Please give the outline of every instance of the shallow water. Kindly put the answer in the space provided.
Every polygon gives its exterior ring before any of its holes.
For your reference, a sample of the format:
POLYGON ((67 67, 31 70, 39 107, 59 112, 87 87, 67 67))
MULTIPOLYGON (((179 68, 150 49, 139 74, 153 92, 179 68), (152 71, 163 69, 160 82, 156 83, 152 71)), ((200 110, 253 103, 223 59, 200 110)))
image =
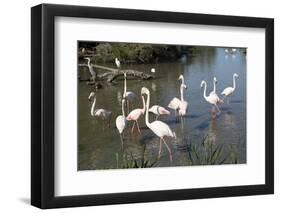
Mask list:
MULTIPOLYGON (((170 162, 168 153, 165 146, 162 147, 162 155, 156 166, 184 166, 188 165, 189 160, 187 148, 190 144, 202 145, 203 138, 208 135, 214 145, 223 144, 226 148, 230 144, 234 144, 237 150, 238 159, 238 163, 246 163, 246 55, 243 53, 244 49, 237 49, 236 54, 226 54, 223 48, 202 48, 196 55, 175 63, 141 64, 127 65, 127 67, 137 70, 149 72, 152 67, 156 68, 155 79, 146 81, 132 80, 127 80, 127 90, 132 91, 139 96, 129 108, 142 108, 142 102, 140 94, 140 90, 144 86, 150 90, 151 96, 151 106, 157 104, 166 107, 172 98, 176 97, 180 98, 180 93, 179 89, 180 83, 178 80, 179 75, 183 74, 188 88, 184 92, 184 98, 189 104, 188 115, 180 121, 176 121, 173 110, 170 110, 172 115, 159 117, 159 120, 166 122, 177 135, 176 139, 167 138, 166 140, 172 150, 173 156, 173 163, 170 162), (217 94, 220 94, 223 89, 228 86, 232 86, 232 77, 233 73, 237 73, 240 77, 237 81, 237 87, 228 105, 226 102, 220 106, 221 113, 217 118, 212 119, 210 113, 211 105, 204 100, 203 95, 203 90, 200 86, 201 81, 204 80, 208 83, 207 94, 213 89, 213 78, 215 75, 218 81, 217 86, 217 94)), ((146 159, 154 159, 157 157, 159 148, 159 139, 151 130, 146 127, 143 115, 139 120, 141 131, 140 135, 136 129, 132 134, 131 131, 132 124, 130 121, 124 134, 124 149, 122 150, 119 134, 115 126, 115 120, 117 116, 121 114, 121 101, 123 90, 123 78, 116 80, 114 85, 98 90, 96 93, 97 100, 96 107, 111 110, 113 113, 110 129, 106 126, 105 122, 98 118, 91 117, 90 113, 91 103, 87 98, 93 88, 84 82, 79 82, 78 103, 79 112, 78 113, 79 126, 78 147, 78 170, 97 169, 116 168, 117 160, 117 156, 121 156, 125 153, 136 159, 142 158, 144 147, 145 144, 145 150, 144 155, 146 159)), ((80 70, 81 79, 86 76, 85 71, 80 70)), ((155 119, 155 115, 149 114, 150 122, 155 119)), ((225 148, 222 155, 226 156, 228 152, 225 148)), ((112 63, 107 66, 113 66, 112 63)))

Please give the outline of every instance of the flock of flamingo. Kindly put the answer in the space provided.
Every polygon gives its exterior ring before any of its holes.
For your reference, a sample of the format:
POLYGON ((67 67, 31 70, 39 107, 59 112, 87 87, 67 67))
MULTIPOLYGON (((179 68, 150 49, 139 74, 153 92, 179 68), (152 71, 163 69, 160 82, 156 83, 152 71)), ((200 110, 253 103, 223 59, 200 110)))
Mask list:
MULTIPOLYGON (((139 133, 141 133, 140 128, 138 123, 138 119, 143 115, 145 115, 145 124, 153 133, 159 137, 159 144, 158 159, 160 158, 162 149, 162 142, 165 145, 169 153, 170 160, 172 163, 172 153, 170 148, 166 142, 164 137, 176 138, 176 135, 166 123, 158 120, 159 116, 164 115, 170 115, 170 111, 159 105, 154 105, 150 107, 150 92, 148 88, 144 87, 141 88, 142 108, 136 108, 129 112, 129 103, 134 101, 137 97, 135 93, 131 91, 127 91, 126 73, 124 73, 124 88, 123 95, 121 103, 121 110, 122 114, 117 116, 115 121, 116 127, 119 133, 123 149, 123 132, 127 127, 129 121, 133 122, 131 132, 133 132, 135 127, 136 126, 139 133), (151 122, 149 120, 149 112, 150 112, 156 115, 155 121, 151 122), (126 117, 125 110, 125 103, 129 114, 126 117)), ((209 103, 213 106, 211 111, 212 115, 212 118, 214 118, 221 113, 221 112, 218 106, 223 103, 225 98, 227 98, 227 103, 229 103, 229 96, 233 94, 236 88, 236 79, 240 77, 235 72, 233 75, 233 86, 226 87, 220 94, 224 97, 221 99, 216 92, 216 88, 217 80, 215 76, 213 79, 213 90, 207 96, 207 82, 202 80, 201 84, 201 88, 204 87, 203 94, 203 98, 209 103)), ((187 85, 185 83, 183 74, 177 79, 181 81, 180 88, 180 98, 174 97, 167 106, 169 108, 175 112, 175 118, 187 116, 188 106, 188 102, 184 98, 184 89, 187 89, 187 85)), ((110 127, 110 122, 112 115, 112 111, 104 109, 95 109, 96 101, 96 94, 93 92, 91 92, 88 99, 93 101, 90 112, 92 117, 99 117, 103 120, 108 120, 108 127, 110 127)), ((117 67, 120 68, 120 61, 116 57, 115 62, 117 67)), ((151 72, 155 72, 155 68, 151 68, 151 72)))

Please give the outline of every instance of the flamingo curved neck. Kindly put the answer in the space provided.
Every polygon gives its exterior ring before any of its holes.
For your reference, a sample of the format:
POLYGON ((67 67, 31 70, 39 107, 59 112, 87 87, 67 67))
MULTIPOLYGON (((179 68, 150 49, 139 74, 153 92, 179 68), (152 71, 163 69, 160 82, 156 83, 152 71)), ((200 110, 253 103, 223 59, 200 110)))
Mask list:
POLYGON ((235 80, 235 75, 233 75, 233 90, 235 90, 236 86, 236 81, 235 83, 236 78, 235 80))
POLYGON ((124 104, 124 100, 122 100, 122 114, 125 118, 124 104))
POLYGON ((94 112, 95 108, 96 99, 95 97, 91 108, 91 115, 94 116, 94 112))
POLYGON ((203 82, 204 86, 204 89, 203 96, 206 100, 207 98, 206 93, 207 83, 205 82, 203 82))
POLYGON ((143 95, 142 97, 143 107, 142 111, 143 109, 143 114, 145 111, 145 106, 146 108, 145 103, 145 101, 143 95))
POLYGON ((126 91, 127 93, 126 89, 127 91, 126 82, 126 76, 124 74, 124 89, 123 98, 127 97, 126 96, 126 91))
POLYGON ((148 127, 150 126, 149 119, 148 111, 149 111, 150 97, 150 93, 147 93, 146 109, 145 122, 148 127))
POLYGON ((184 101, 183 94, 183 87, 184 89, 183 82, 180 88, 181 101, 184 101))

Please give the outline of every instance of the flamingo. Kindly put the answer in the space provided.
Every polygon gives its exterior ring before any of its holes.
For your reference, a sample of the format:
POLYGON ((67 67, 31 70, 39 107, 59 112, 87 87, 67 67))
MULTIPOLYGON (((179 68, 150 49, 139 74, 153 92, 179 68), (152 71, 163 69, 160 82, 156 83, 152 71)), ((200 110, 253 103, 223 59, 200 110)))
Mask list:
POLYGON ((180 88, 181 101, 176 97, 173 98, 168 105, 168 107, 175 110, 175 116, 177 116, 177 111, 179 111, 179 115, 182 116, 186 115, 186 112, 188 107, 188 103, 184 100, 183 95, 183 89, 187 89, 187 87, 184 83, 184 79, 183 75, 180 75, 178 80, 181 80, 182 82, 180 88))
POLYGON ((127 75, 125 71, 124 73, 124 87, 123 98, 126 99, 127 105, 126 103, 127 107, 127 111, 129 111, 129 102, 131 102, 136 98, 136 94, 135 93, 131 91, 127 91, 127 87, 126 78, 127 75))
POLYGON ((122 137, 123 132, 126 127, 127 123, 127 120, 125 116, 124 105, 125 101, 126 100, 122 99, 122 115, 119 115, 116 119, 116 126, 118 130, 120 137, 120 138, 122 145, 122 149, 123 147, 123 135, 122 137))
POLYGON ((227 98, 227 102, 229 105, 229 96, 234 93, 234 92, 236 88, 236 78, 240 79, 239 78, 238 74, 234 73, 233 76, 233 87, 231 87, 231 86, 224 89, 221 94, 224 95, 224 96, 223 100, 226 96, 227 98))
POLYGON ((115 58, 115 63, 118 69, 121 67, 121 64, 119 60, 117 59, 119 58, 115 58))
POLYGON ((128 115, 127 118, 128 121, 132 121, 130 120, 134 121, 134 123, 132 127, 131 132, 133 132, 135 124, 136 122, 137 128, 140 134, 140 130, 138 122, 139 117, 144 114, 145 110, 145 101, 143 95, 142 97, 143 107, 142 109, 140 108, 132 110, 128 115))
POLYGON ((200 86, 203 87, 204 84, 204 89, 203 96, 206 101, 214 106, 219 113, 220 113, 220 111, 217 105, 218 102, 216 97, 213 95, 211 95, 207 96, 206 93, 207 85, 206 81, 202 81, 200 86))
POLYGON ((219 98, 219 97, 216 92, 216 88, 217 80, 215 76, 213 79, 213 91, 211 91, 209 95, 212 96, 214 96, 216 99, 218 104, 222 104, 223 102, 223 100, 219 98))
POLYGON ((104 120, 108 119, 108 127, 110 127, 110 121, 112 113, 113 112, 108 110, 102 109, 96 109, 95 111, 96 97, 96 96, 94 92, 91 92, 88 98, 88 100, 94 99, 93 102, 91 109, 91 115, 94 117, 101 117, 103 121, 104 120))
POLYGON ((151 112, 155 114, 156 115, 156 119, 154 120, 157 120, 160 115, 170 115, 170 111, 166 110, 164 107, 157 105, 152 105, 154 106, 150 107, 149 112, 151 112))
POLYGON ((92 65, 91 64, 91 59, 88 57, 84 58, 88 61, 87 65, 90 73, 93 79, 94 81, 96 77, 96 72, 94 70, 92 65))
POLYGON ((160 141, 158 156, 158 160, 159 159, 161 155, 162 143, 163 142, 167 148, 167 149, 169 153, 170 160, 172 163, 172 155, 171 150, 168 145, 164 139, 165 135, 167 137, 177 138, 175 134, 170 128, 167 124, 161 121, 155 121, 151 123, 149 121, 149 115, 148 110, 149 112, 150 96, 150 91, 145 87, 144 86, 141 90, 142 98, 145 93, 147 95, 146 106, 145 122, 148 128, 155 134, 159 137, 160 141))

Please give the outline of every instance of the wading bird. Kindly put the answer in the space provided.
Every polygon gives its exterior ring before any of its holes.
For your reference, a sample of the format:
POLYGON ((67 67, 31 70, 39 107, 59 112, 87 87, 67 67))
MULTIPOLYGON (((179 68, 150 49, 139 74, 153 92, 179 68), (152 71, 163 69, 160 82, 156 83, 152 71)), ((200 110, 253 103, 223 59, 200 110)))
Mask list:
POLYGON ((139 117, 144 114, 145 110, 145 101, 143 95, 142 97, 143 107, 142 109, 140 108, 132 110, 128 115, 127 118, 128 121, 134 121, 131 131, 132 132, 133 132, 135 124, 137 125, 138 132, 140 133, 140 130, 138 122, 139 117))
POLYGON ((96 100, 96 96, 94 92, 91 92, 88 98, 89 102, 93 97, 93 103, 91 109, 91 115, 94 117, 100 117, 101 119, 105 121, 107 118, 108 120, 108 127, 110 127, 110 121, 111 119, 112 111, 107 110, 103 109, 95 109, 96 100))
POLYGON ((91 64, 91 59, 88 57, 84 58, 88 61, 87 64, 89 71, 93 79, 94 81, 96 77, 96 72, 94 70, 92 65, 91 64))
POLYGON ((164 139, 165 135, 167 137, 177 138, 175 134, 170 128, 167 124, 161 121, 155 121, 150 123, 149 120, 149 112, 150 96, 150 92, 147 88, 143 87, 141 90, 142 97, 144 94, 147 95, 146 103, 146 107, 145 122, 148 128, 155 134, 160 138, 160 142, 158 155, 158 159, 159 159, 161 155, 162 143, 163 142, 167 148, 169 153, 170 160, 172 163, 172 155, 171 150, 168 145, 164 139))
POLYGON ((115 58, 115 63, 118 69, 121 67, 121 64, 119 60, 117 59, 119 58, 115 58))
POLYGON ((124 106, 125 101, 126 100, 122 99, 122 115, 119 115, 116 119, 116 126, 118 130, 119 133, 122 146, 122 150, 123 148, 123 132, 126 127, 127 123, 127 120, 125 115, 124 106))
POLYGON ((151 112, 155 114, 156 115, 156 119, 154 120, 157 120, 160 115, 170 115, 170 111, 166 110, 164 107, 157 105, 152 105, 154 106, 150 107, 149 112, 151 112))
POLYGON ((223 102, 223 100, 219 98, 219 97, 216 92, 216 88, 217 80, 215 76, 213 79, 213 91, 210 92, 209 96, 214 96, 214 98, 216 98, 218 104, 222 104, 223 102))
POLYGON ((125 71, 124 76, 124 87, 123 98, 126 100, 127 110, 129 113, 129 102, 131 102, 136 98, 136 94, 135 93, 131 91, 127 91, 127 86, 126 77, 127 75, 125 71))
POLYGON ((221 95, 224 95, 224 98, 223 99, 227 97, 227 102, 229 105, 229 96, 234 93, 234 92, 236 88, 236 78, 240 79, 239 78, 238 74, 234 73, 233 76, 233 87, 230 87, 232 86, 226 88, 222 91, 221 95))
POLYGON ((177 116, 177 110, 180 116, 185 116, 187 111, 188 106, 188 102, 184 100, 183 93, 183 89, 187 89, 187 87, 184 82, 184 78, 183 75, 180 75, 178 80, 181 80, 180 91, 181 98, 180 100, 176 97, 173 98, 168 105, 169 108, 175 110, 175 116, 177 116))
POLYGON ((202 81, 200 87, 201 85, 201 89, 202 88, 204 84, 204 87, 203 96, 206 101, 214 106, 216 111, 214 117, 213 114, 213 110, 212 112, 212 116, 213 118, 216 117, 217 112, 220 113, 220 110, 217 105, 218 103, 217 98, 215 96, 211 95, 208 96, 206 95, 207 85, 206 81, 202 81))

